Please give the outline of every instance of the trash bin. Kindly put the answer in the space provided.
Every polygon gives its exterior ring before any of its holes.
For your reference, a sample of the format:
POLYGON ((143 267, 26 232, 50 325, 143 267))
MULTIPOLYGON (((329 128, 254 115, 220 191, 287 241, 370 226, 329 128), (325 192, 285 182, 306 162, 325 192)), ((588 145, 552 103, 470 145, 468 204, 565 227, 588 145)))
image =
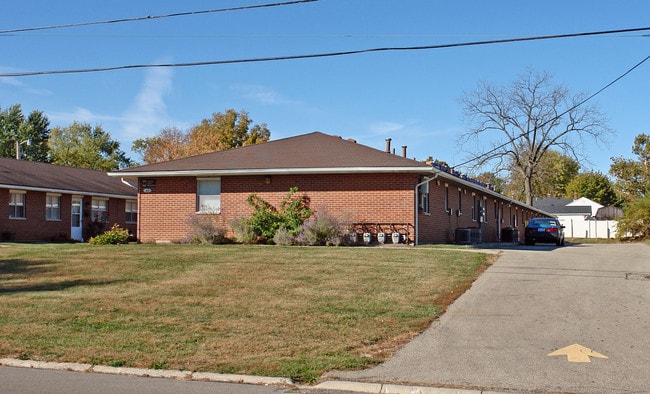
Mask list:
POLYGON ((519 233, 517 228, 507 227, 509 228, 503 228, 501 231, 501 241, 503 242, 507 242, 518 243, 519 239, 519 233))

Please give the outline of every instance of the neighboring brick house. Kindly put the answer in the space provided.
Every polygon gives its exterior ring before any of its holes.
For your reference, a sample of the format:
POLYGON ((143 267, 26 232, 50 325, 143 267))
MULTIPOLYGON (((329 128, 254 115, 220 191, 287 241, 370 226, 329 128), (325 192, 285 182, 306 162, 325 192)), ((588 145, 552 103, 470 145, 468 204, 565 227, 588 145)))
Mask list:
POLYGON ((4 241, 83 241, 117 223, 135 235, 137 219, 137 189, 122 182, 119 178, 109 177, 106 172, 60 166, 44 163, 4 158, 0 158, 0 204, 6 207, 4 213, 0 215, 0 235, 4 241))
POLYGON ((214 214, 221 227, 228 229, 232 220, 249 216, 253 210, 245 201, 252 192, 277 207, 292 187, 297 187, 300 195, 307 199, 311 208, 317 211, 326 207, 329 214, 349 223, 361 242, 363 233, 370 233, 375 244, 379 233, 386 234, 386 243, 392 243, 392 233, 400 233, 399 242, 430 243, 463 242, 465 231, 473 237, 470 241, 498 242, 506 227, 515 229, 510 234, 523 231, 525 221, 534 216, 548 216, 544 212, 496 193, 488 187, 457 176, 442 168, 407 158, 404 146, 402 156, 391 153, 388 139, 386 152, 358 144, 354 141, 318 132, 166 162, 122 170, 108 175, 126 178, 138 183, 138 239, 144 242, 174 242, 186 238, 190 231, 190 218, 196 215, 214 214))

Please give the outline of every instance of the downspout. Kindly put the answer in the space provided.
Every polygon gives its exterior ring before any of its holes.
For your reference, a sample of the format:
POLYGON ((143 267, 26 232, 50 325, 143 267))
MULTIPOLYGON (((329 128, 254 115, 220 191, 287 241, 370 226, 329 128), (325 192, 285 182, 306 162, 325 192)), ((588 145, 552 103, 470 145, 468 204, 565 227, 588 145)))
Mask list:
POLYGON ((415 229, 414 243, 417 247, 419 244, 419 214, 418 193, 419 187, 436 179, 439 174, 435 172, 434 176, 423 181, 417 184, 414 189, 414 199, 415 201, 414 208, 415 219, 414 217, 415 229))

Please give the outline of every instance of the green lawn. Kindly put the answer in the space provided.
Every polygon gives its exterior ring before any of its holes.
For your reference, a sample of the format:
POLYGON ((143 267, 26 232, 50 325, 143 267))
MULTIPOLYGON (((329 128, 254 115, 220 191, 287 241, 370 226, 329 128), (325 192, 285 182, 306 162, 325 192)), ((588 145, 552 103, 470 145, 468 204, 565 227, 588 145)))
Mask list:
POLYGON ((324 370, 368 367, 384 360, 401 345, 420 332, 469 286, 489 263, 490 257, 482 253, 422 247, 377 248, 321 247, 145 245, 93 246, 86 244, 0 244, 0 357, 146 368, 161 368, 288 377, 303 382, 314 382, 324 370))

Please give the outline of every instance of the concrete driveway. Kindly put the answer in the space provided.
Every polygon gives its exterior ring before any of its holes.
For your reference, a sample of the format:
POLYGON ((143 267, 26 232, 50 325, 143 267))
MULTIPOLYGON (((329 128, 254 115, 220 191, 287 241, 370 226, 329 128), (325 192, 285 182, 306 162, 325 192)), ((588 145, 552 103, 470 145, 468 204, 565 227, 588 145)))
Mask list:
POLYGON ((650 247, 637 244, 624 245, 569 245, 560 248, 542 245, 504 250, 503 256, 476 281, 472 288, 454 303, 445 314, 424 333, 408 344, 387 362, 375 368, 363 371, 330 373, 327 378, 351 381, 406 383, 427 386, 522 392, 650 393, 650 247))

